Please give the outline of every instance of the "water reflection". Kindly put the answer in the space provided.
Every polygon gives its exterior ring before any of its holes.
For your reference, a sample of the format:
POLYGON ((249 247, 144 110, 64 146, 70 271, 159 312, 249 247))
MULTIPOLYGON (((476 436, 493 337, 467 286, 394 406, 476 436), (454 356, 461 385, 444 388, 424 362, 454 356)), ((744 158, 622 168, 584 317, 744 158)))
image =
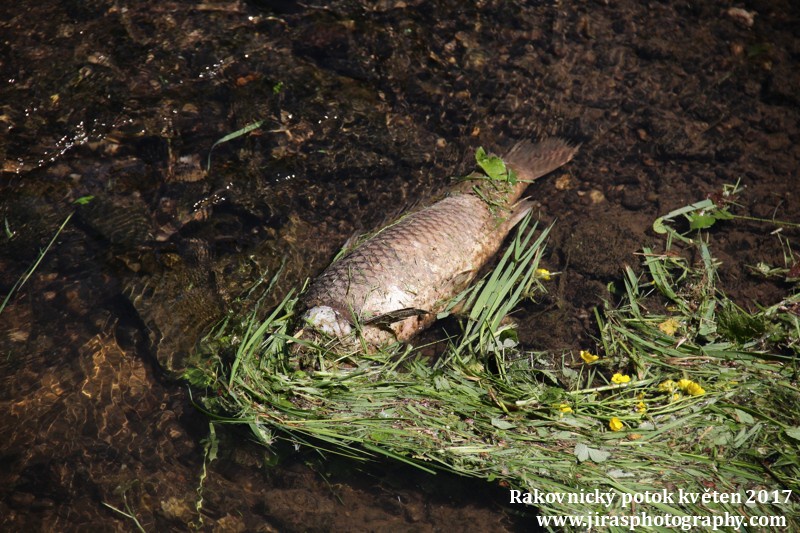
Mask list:
MULTIPOLYGON (((292 8, 293 20, 253 13, 254 7, 194 6, 65 6, 55 2, 16 6, 26 17, 8 17, 10 61, 0 66, 4 79, 2 120, 13 137, 1 143, 5 172, 0 208, 5 228, 0 261, 0 285, 3 295, 38 260, 29 282, 11 297, 0 315, 1 428, 4 441, 1 509, 3 526, 25 530, 130 529, 304 530, 407 527, 414 522, 428 528, 451 522, 506 524, 503 511, 465 503, 476 499, 452 485, 421 491, 415 485, 430 483, 425 476, 376 464, 353 476, 350 466, 285 449, 278 467, 275 455, 248 442, 247 434, 218 427, 218 459, 209 462, 208 420, 195 410, 184 386, 173 380, 201 334, 226 313, 240 311, 262 295, 250 286, 284 268, 275 298, 322 268, 352 232, 373 226, 437 186, 424 178, 433 167, 429 140, 437 137, 402 109, 400 119, 373 82, 348 77, 295 54, 296 39, 311 27, 336 29, 324 39, 344 37, 338 27, 318 18, 325 10, 292 8), (218 139, 266 117, 268 124, 217 147, 207 169, 207 155, 218 139), (55 234, 54 246, 43 256, 38 252, 55 234)), ((442 150, 437 164, 452 165, 457 155, 442 150)), ((319 58, 319 40, 311 50, 319 58)))

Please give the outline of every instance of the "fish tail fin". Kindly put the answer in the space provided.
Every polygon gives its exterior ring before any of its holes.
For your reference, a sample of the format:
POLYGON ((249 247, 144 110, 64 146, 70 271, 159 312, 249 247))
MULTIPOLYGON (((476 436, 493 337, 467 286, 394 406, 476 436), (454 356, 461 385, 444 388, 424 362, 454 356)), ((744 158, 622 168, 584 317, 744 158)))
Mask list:
POLYGON ((573 145, 561 138, 553 137, 541 141, 535 144, 527 140, 517 143, 506 155, 503 159, 514 171, 521 182, 530 182, 549 173, 567 163, 571 160, 579 149, 579 145, 573 145))

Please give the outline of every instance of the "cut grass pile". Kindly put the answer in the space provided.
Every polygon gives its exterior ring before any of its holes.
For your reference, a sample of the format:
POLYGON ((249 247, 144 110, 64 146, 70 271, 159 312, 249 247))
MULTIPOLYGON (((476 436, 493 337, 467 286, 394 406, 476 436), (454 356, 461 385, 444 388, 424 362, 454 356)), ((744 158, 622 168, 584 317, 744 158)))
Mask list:
POLYGON ((298 369, 291 351, 297 296, 291 295, 264 321, 230 319, 206 340, 201 362, 187 373, 187 380, 206 393, 198 401, 216 423, 248 424, 257 440, 268 446, 281 439, 359 460, 392 458, 432 472, 440 470, 481 478, 515 489, 545 495, 593 493, 596 489, 616 495, 612 504, 578 503, 552 496, 538 499, 536 506, 543 515, 687 515, 784 516, 790 529, 800 525, 798 498, 800 471, 800 391, 796 382, 800 349, 800 295, 787 289, 785 300, 750 314, 727 299, 717 286, 717 266, 700 231, 675 239, 676 231, 659 221, 671 233, 664 253, 644 249, 644 275, 625 269, 623 302, 596 310, 600 333, 598 355, 581 348, 582 364, 565 361, 560 371, 544 370, 537 361, 553 356, 529 351, 518 344, 513 326, 501 321, 522 299, 542 289, 537 270, 547 231, 539 233, 523 225, 495 269, 475 287, 458 298, 464 300, 463 334, 434 362, 399 344, 376 354, 333 355, 324 345, 307 345, 319 367, 312 372, 298 369), (622 503, 623 494, 643 498, 650 493, 655 503, 622 503), (699 257, 695 265, 683 257, 699 257))

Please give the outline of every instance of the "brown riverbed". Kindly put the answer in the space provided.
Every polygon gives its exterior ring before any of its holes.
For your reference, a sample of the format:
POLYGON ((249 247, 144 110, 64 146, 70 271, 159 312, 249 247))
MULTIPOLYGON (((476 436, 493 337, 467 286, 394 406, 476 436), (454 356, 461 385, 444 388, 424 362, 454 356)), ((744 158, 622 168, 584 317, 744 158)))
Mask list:
MULTIPOLYGON (((72 213, 42 262, 0 314, 0 523, 4 530, 133 530, 136 524, 103 503, 133 515, 146 530, 291 531, 352 531, 529 530, 532 512, 509 506, 504 488, 385 464, 356 465, 299 450, 268 451, 249 443, 247 433, 218 429, 221 456, 211 463, 199 497, 208 421, 193 408, 186 386, 172 378, 203 332, 227 312, 241 310, 261 294, 251 284, 281 271, 274 298, 322 270, 346 240, 445 190, 448 177, 467 173, 477 146, 500 150, 514 140, 560 134, 583 147, 573 163, 529 189, 543 223, 555 222, 544 266, 560 273, 541 302, 526 305, 518 315, 524 345, 555 354, 594 347, 594 312, 625 265, 638 266, 641 246, 664 246, 650 228, 656 217, 740 183, 735 215, 799 222, 800 8, 790 1, 722 2, 474 2, 422 1, 247 2, 24 2, 0 7, 0 155, 4 164, 0 178, 0 297, 5 297, 72 213), (207 173, 208 154, 217 140, 261 119, 262 127, 214 148, 207 173)), ((754 274, 759 261, 780 267, 800 260, 800 231, 773 223, 739 219, 717 225, 707 234, 713 253, 721 262, 721 288, 743 308, 777 302, 792 286, 754 274)))

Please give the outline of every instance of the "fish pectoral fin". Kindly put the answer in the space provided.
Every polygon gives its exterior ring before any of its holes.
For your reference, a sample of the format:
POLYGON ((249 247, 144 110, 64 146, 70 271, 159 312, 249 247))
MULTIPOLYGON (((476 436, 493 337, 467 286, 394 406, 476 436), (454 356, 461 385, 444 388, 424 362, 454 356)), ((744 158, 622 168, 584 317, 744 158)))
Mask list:
POLYGON ((393 311, 392 311, 367 319, 362 322, 363 325, 370 325, 383 326, 392 324, 413 316, 420 316, 429 314, 429 312, 427 311, 415 308, 405 308, 393 311))
POLYGON ((511 208, 511 212, 504 223, 505 229, 508 232, 520 222, 527 214, 531 212, 534 206, 534 202, 528 198, 523 198, 514 204, 511 208))
POLYGON ((476 275, 475 269, 470 269, 458 273, 451 279, 451 283, 453 287, 460 291, 466 288, 474 279, 476 275))

